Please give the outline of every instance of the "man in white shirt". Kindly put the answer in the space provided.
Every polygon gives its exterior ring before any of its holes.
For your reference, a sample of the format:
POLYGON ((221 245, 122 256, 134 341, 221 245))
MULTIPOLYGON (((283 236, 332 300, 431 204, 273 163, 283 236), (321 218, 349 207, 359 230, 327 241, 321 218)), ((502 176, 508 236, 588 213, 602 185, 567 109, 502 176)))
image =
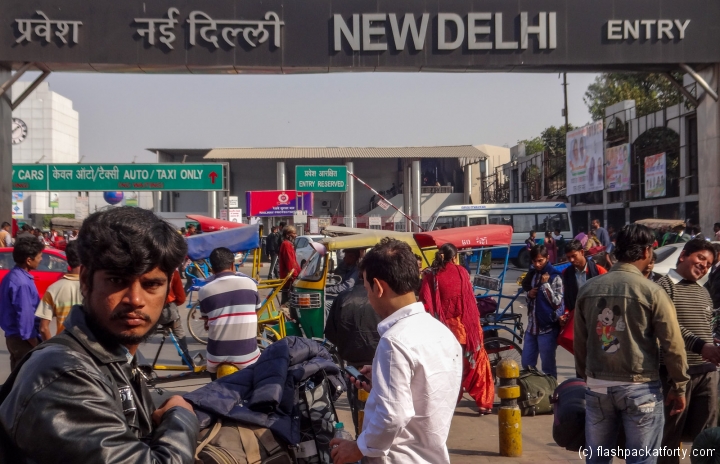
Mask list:
POLYGON ((356 441, 337 439, 331 441, 333 464, 353 463, 363 459, 364 463, 415 464, 420 463, 437 464, 450 463, 446 442, 461 385, 462 371, 462 350, 453 334, 441 323, 426 312, 422 304, 416 301, 414 290, 420 286, 416 259, 408 245, 397 240, 385 238, 373 248, 360 263, 370 304, 382 320, 377 327, 381 337, 372 365, 363 367, 360 372, 368 377, 372 385, 356 382, 357 386, 370 391, 364 412, 363 430, 356 441))

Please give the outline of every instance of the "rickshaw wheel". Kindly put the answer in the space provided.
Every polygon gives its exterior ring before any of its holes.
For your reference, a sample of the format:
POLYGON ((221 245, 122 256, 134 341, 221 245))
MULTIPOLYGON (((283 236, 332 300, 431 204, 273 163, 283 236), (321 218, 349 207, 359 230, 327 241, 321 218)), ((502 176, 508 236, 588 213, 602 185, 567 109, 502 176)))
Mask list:
POLYGON ((200 303, 198 300, 188 312, 187 323, 188 330, 194 339, 198 342, 206 345, 208 342, 208 332, 205 328, 205 321, 201 317, 202 315, 200 311, 200 303))
POLYGON ((484 339, 484 348, 486 351, 490 362, 493 379, 497 382, 496 373, 496 367, 499 362, 504 359, 514 359, 520 366, 522 359, 522 349, 514 341, 501 337, 490 337, 484 339))

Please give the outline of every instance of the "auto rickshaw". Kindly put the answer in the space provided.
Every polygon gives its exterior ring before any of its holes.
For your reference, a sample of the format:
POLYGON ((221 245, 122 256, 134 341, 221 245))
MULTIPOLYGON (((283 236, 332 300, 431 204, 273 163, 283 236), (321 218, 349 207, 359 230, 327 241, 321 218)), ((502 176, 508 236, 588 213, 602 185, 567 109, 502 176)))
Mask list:
POLYGON ((293 284, 289 303, 293 318, 299 322, 299 326, 286 325, 288 332, 295 331, 297 335, 303 335, 310 338, 323 338, 325 323, 325 290, 326 286, 338 284, 340 277, 331 273, 336 264, 331 258, 330 252, 345 249, 369 249, 386 237, 394 238, 405 242, 411 247, 414 253, 423 257, 423 267, 428 266, 430 261, 425 257, 413 238, 413 234, 408 232, 401 232, 365 229, 338 228, 341 232, 350 231, 348 235, 329 237, 312 244, 316 251, 310 258, 293 284))

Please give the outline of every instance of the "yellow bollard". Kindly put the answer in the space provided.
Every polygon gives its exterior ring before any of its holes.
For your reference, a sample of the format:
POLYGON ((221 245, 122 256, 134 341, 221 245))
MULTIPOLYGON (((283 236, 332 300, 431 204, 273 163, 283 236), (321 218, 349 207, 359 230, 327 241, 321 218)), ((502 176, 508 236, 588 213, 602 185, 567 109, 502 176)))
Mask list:
POLYGON ((509 457, 518 457, 522 456, 522 436, 521 413, 516 400, 520 397, 520 388, 516 381, 519 376, 519 366, 513 359, 503 359, 496 365, 496 374, 500 381, 500 385, 497 394, 501 400, 501 404, 498 411, 499 441, 499 455, 509 457))
POLYGON ((225 376, 233 374, 239 371, 239 370, 235 365, 223 363, 218 366, 216 374, 218 379, 225 376))

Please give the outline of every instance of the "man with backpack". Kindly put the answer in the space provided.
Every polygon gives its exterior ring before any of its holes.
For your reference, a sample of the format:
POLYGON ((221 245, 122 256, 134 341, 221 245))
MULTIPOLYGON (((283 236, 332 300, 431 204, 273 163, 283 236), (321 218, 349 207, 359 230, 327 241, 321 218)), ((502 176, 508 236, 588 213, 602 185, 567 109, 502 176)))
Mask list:
POLYGON ((81 263, 80 283, 84 299, 83 305, 74 306, 65 322, 65 330, 42 344, 23 359, 0 390, 0 462, 17 464, 72 463, 113 463, 193 464, 198 436, 198 422, 191 405, 179 396, 172 396, 157 410, 140 373, 135 355, 139 345, 155 327, 165 302, 172 273, 180 264, 188 249, 184 240, 173 228, 150 211, 131 207, 122 207, 95 213, 85 220, 78 238, 81 263))

